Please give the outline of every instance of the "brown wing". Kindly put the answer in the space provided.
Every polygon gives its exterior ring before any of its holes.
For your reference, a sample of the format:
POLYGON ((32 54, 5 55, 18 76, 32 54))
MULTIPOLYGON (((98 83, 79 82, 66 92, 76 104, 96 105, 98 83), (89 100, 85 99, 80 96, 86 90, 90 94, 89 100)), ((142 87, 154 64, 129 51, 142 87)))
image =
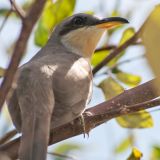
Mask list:
POLYGON ((87 101, 89 97, 92 79, 91 75, 90 74, 90 66, 86 60, 82 58, 73 61, 72 58, 69 58, 62 63, 62 61, 59 66, 59 67, 54 74, 53 79, 53 89, 55 97, 55 106, 51 123, 52 127, 56 127, 71 121, 81 114, 86 106, 87 101))

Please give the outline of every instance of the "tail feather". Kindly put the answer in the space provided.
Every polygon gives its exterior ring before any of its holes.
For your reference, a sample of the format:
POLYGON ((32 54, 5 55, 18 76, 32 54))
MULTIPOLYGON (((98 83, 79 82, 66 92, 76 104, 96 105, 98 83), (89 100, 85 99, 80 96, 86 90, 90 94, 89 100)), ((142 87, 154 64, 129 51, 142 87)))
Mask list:
POLYGON ((49 136, 50 125, 50 121, 54 106, 54 94, 52 88, 52 79, 49 79, 44 73, 38 72, 39 70, 35 72, 32 68, 27 68, 27 67, 22 70, 22 71, 18 80, 17 94, 19 107, 20 107, 22 124, 21 129, 22 133, 22 137, 20 146, 19 155, 20 160, 45 160, 46 158, 47 149, 49 136))
POLYGON ((34 116, 29 118, 26 117, 26 120, 23 122, 21 131, 22 131, 21 143, 20 144, 19 156, 20 160, 32 160, 33 148, 34 137, 35 123, 35 118, 34 116))
POLYGON ((48 116, 46 117, 37 118, 36 115, 29 120, 25 121, 23 125, 29 127, 26 127, 22 128, 22 137, 20 149, 20 157, 18 157, 22 160, 45 160, 46 158, 47 148, 48 144, 49 134, 50 120, 48 116))

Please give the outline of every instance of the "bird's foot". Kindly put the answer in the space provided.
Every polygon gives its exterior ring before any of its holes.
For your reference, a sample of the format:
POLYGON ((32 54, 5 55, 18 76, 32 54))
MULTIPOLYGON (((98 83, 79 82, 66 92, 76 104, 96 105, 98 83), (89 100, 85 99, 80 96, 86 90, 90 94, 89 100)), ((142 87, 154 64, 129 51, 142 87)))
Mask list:
POLYGON ((80 117, 80 122, 83 128, 83 135, 85 139, 85 137, 86 132, 89 138, 89 135, 86 131, 85 119, 84 118, 83 114, 81 114, 80 117))
MULTIPOLYGON (((85 139, 87 133, 87 135, 88 139, 89 137, 89 131, 86 127, 85 119, 83 114, 82 114, 80 116, 80 121, 83 128, 83 134, 85 139)), ((89 112, 85 112, 84 114, 87 115, 89 115, 90 117, 91 113, 89 112)))

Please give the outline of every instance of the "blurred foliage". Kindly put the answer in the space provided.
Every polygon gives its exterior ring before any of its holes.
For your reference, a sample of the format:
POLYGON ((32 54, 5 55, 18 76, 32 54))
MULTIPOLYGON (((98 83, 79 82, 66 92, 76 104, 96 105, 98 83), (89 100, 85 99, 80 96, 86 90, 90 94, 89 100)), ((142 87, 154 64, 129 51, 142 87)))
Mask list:
MULTIPOLYGON (((140 33, 140 37, 142 38, 142 41, 146 49, 147 56, 150 63, 155 74, 158 76, 160 75, 160 64, 159 60, 160 50, 160 19, 159 21, 160 13, 160 5, 157 5, 154 10, 153 10, 148 18, 145 22, 140 33)), ((155 86, 158 87, 159 87, 159 91, 160 93, 159 81, 157 85, 155 86)))
POLYGON ((93 54, 91 62, 92 66, 95 66, 99 64, 105 57, 109 55, 110 51, 108 50, 104 50, 102 51, 98 51, 93 54))
POLYGON ((130 147, 133 145, 133 139, 132 135, 127 136, 129 137, 124 138, 121 142, 115 149, 115 153, 121 153, 125 151, 130 147))
POLYGON ((152 147, 151 155, 150 160, 160 160, 160 146, 156 145, 152 147))
POLYGON ((65 18, 71 15, 73 12, 75 5, 76 0, 58 0, 55 2, 54 2, 51 0, 47 0, 47 2, 44 8, 44 10, 40 19, 38 23, 38 25, 35 32, 35 43, 36 45, 41 47, 45 45, 47 41, 49 36, 56 24, 57 24, 65 18))
MULTIPOLYGON (((135 113, 126 115, 116 118, 116 120, 121 127, 128 128, 149 128, 153 126, 153 121, 151 116, 150 113, 144 110, 135 113)), ((112 98, 117 95, 118 95, 124 91, 124 89, 122 85, 117 81, 111 77, 109 77, 107 78, 101 82, 101 83, 97 86, 101 88, 107 100, 112 98)), ((128 83, 129 79, 128 81, 123 79, 123 81, 127 81, 128 83)), ((129 78, 129 75, 128 76, 129 78)))
MULTIPOLYGON (((118 46, 121 46, 122 45, 135 34, 135 32, 134 28, 130 27, 131 28, 127 28, 123 33, 119 43, 118 46)), ((114 64, 125 54, 125 50, 122 52, 112 60, 113 65, 114 64)))
POLYGON ((5 16, 6 16, 10 9, 4 8, 0 8, 0 16, 4 17, 5 16))
POLYGON ((144 110, 142 111, 141 111, 134 113, 126 115, 116 118, 116 120, 119 124, 121 127, 128 128, 148 128, 153 127, 153 120, 149 112, 148 112, 144 110))
POLYGON ((0 78, 4 76, 5 70, 4 68, 0 67, 0 78))
MULTIPOLYGON (((22 5, 21 6, 24 11, 27 12, 30 7, 33 3, 35 1, 31 0, 23 0, 22 3, 22 5)), ((5 8, 0 6, 0 16, 4 17, 5 16, 6 16, 8 12, 9 12, 11 8, 5 8)), ((14 18, 12 17, 17 18, 21 18, 14 12, 12 12, 10 16, 10 17, 14 18)))
POLYGON ((117 70, 119 71, 115 74, 118 80, 122 82, 126 85, 131 86, 129 87, 134 87, 138 85, 139 85, 139 84, 141 81, 141 77, 140 76, 129 73, 124 72, 120 70, 117 70))
POLYGON ((135 34, 135 29, 133 27, 129 27, 131 28, 128 28, 124 31, 120 41, 119 46, 123 44, 135 34))
MULTIPOLYGON (((65 144, 66 143, 62 144, 55 148, 54 151, 55 153, 67 155, 69 152, 76 150, 80 150, 82 147, 82 146, 78 144, 73 144, 71 143, 65 144)), ((64 160, 64 158, 60 157, 55 157, 54 160, 64 160)))
POLYGON ((141 160, 141 159, 143 155, 141 152, 142 151, 140 151, 136 148, 134 147, 132 150, 132 151, 131 155, 126 159, 129 160, 141 160))
MULTIPOLYGON (((95 66, 98 64, 106 57, 110 54, 110 51, 108 50, 102 50, 104 51, 99 51, 95 52, 93 56, 92 55, 92 59, 91 63, 94 67, 95 66)), ((119 46, 123 44, 135 34, 135 32, 134 28, 130 27, 131 28, 127 28, 123 33, 122 36, 118 45, 119 46)), ((125 53, 125 51, 122 52, 107 64, 107 66, 111 66, 115 65, 118 61, 125 53)))
POLYGON ((105 97, 107 100, 112 98, 117 95, 123 92, 124 90, 124 89, 116 80, 111 77, 107 78, 100 83, 98 87, 100 87, 102 90, 105 96, 105 97))

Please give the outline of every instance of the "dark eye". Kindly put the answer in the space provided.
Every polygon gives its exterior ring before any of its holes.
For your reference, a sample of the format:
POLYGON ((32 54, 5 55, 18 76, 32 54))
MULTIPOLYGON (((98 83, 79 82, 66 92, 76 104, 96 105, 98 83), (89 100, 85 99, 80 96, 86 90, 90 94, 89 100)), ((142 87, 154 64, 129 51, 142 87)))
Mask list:
POLYGON ((73 24, 76 25, 83 25, 84 23, 84 19, 81 17, 75 17, 73 20, 73 24))

